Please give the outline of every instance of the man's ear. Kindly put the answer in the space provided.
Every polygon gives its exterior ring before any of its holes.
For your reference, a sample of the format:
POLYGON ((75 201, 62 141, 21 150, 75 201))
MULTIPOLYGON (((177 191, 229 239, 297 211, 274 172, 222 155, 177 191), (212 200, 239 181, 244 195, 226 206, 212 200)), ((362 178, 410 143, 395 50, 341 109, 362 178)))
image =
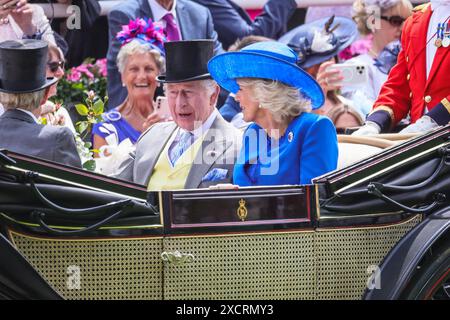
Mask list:
POLYGON ((210 106, 211 104, 214 108, 216 106, 218 99, 220 91, 220 86, 216 85, 215 87, 215 91, 213 93, 210 98, 210 106))
POLYGON ((42 105, 48 100, 50 92, 51 86, 50 86, 46 88, 45 91, 43 98, 40 103, 40 105, 42 105))

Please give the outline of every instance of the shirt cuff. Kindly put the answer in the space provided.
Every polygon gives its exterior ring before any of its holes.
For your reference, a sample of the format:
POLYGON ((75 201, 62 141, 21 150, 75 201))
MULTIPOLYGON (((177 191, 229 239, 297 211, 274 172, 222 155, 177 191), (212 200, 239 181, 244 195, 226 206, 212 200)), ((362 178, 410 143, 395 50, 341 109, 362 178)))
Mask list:
POLYGON ((449 123, 450 121, 450 104, 449 100, 446 98, 442 100, 442 101, 426 114, 428 116, 434 120, 439 126, 443 126, 449 123))
POLYGON ((367 117, 366 121, 371 121, 375 123, 381 128, 381 132, 385 132, 389 131, 392 122, 392 118, 389 112, 385 110, 382 110, 376 109, 367 117))

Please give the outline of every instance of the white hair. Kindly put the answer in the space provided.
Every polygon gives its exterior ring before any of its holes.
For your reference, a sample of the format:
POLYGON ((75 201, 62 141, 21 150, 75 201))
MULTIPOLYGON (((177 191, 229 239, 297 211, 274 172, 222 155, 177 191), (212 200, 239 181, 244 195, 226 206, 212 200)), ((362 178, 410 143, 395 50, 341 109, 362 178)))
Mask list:
POLYGON ((275 121, 282 123, 288 122, 290 118, 298 116, 302 113, 311 111, 311 101, 305 98, 298 89, 277 81, 264 79, 242 78, 238 80, 240 86, 250 87, 255 99, 259 102, 261 108, 264 108, 270 111, 275 121))
POLYGON ((118 54, 116 62, 120 73, 124 72, 129 57, 135 54, 141 54, 150 53, 153 57, 160 72, 163 73, 165 68, 165 60, 159 51, 155 49, 149 44, 141 42, 137 40, 133 40, 121 48, 118 54))
MULTIPOLYGON (((201 87, 206 90, 207 93, 210 98, 215 92, 218 87, 218 85, 214 80, 210 79, 204 79, 202 80, 195 80, 191 82, 198 82, 201 87)), ((167 90, 167 85, 171 83, 165 83, 163 87, 165 94, 167 90)), ((217 97, 215 103, 214 101, 214 106, 217 104, 218 96, 217 97)))
POLYGON ((0 93, 0 101, 6 109, 13 109, 20 108, 25 110, 32 111, 40 107, 42 101, 44 97, 46 89, 30 93, 0 93))
POLYGON ((214 80, 210 79, 205 79, 199 81, 202 87, 206 89, 207 90, 209 95, 212 95, 215 91, 218 86, 216 82, 214 80))

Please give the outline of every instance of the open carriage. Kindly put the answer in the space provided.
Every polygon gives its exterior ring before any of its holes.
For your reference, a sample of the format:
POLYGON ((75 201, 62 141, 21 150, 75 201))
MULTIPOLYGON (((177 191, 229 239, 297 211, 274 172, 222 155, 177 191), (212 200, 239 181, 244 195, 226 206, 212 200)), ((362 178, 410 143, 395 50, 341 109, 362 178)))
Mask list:
POLYGON ((126 299, 450 299, 450 125, 437 130, 390 147, 368 158, 318 178, 311 185, 247 188, 236 190, 218 190, 208 189, 155 192, 148 193, 140 186, 42 160, 4 151, 0 155, 0 297, 7 298, 126 299))

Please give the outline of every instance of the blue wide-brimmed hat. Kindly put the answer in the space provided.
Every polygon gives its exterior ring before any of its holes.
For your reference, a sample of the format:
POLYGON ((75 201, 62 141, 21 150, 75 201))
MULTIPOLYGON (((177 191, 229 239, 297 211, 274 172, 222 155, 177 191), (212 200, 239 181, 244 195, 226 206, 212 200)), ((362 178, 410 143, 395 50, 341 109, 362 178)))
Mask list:
POLYGON ((321 88, 317 82, 307 73, 297 66, 297 54, 290 48, 284 44, 273 41, 266 41, 253 44, 245 47, 237 52, 232 52, 221 54, 212 58, 208 64, 209 71, 214 80, 223 88, 235 94, 240 90, 239 86, 235 79, 242 78, 254 78, 274 80, 279 81, 285 84, 299 89, 304 97, 311 100, 312 109, 318 109, 324 104, 324 96, 321 88))
POLYGON ((284 35, 278 41, 285 44, 294 49, 298 56, 298 65, 305 69, 324 62, 335 56, 350 45, 358 37, 357 25, 350 18, 332 16, 332 17, 317 20, 300 26, 295 28, 284 35))

